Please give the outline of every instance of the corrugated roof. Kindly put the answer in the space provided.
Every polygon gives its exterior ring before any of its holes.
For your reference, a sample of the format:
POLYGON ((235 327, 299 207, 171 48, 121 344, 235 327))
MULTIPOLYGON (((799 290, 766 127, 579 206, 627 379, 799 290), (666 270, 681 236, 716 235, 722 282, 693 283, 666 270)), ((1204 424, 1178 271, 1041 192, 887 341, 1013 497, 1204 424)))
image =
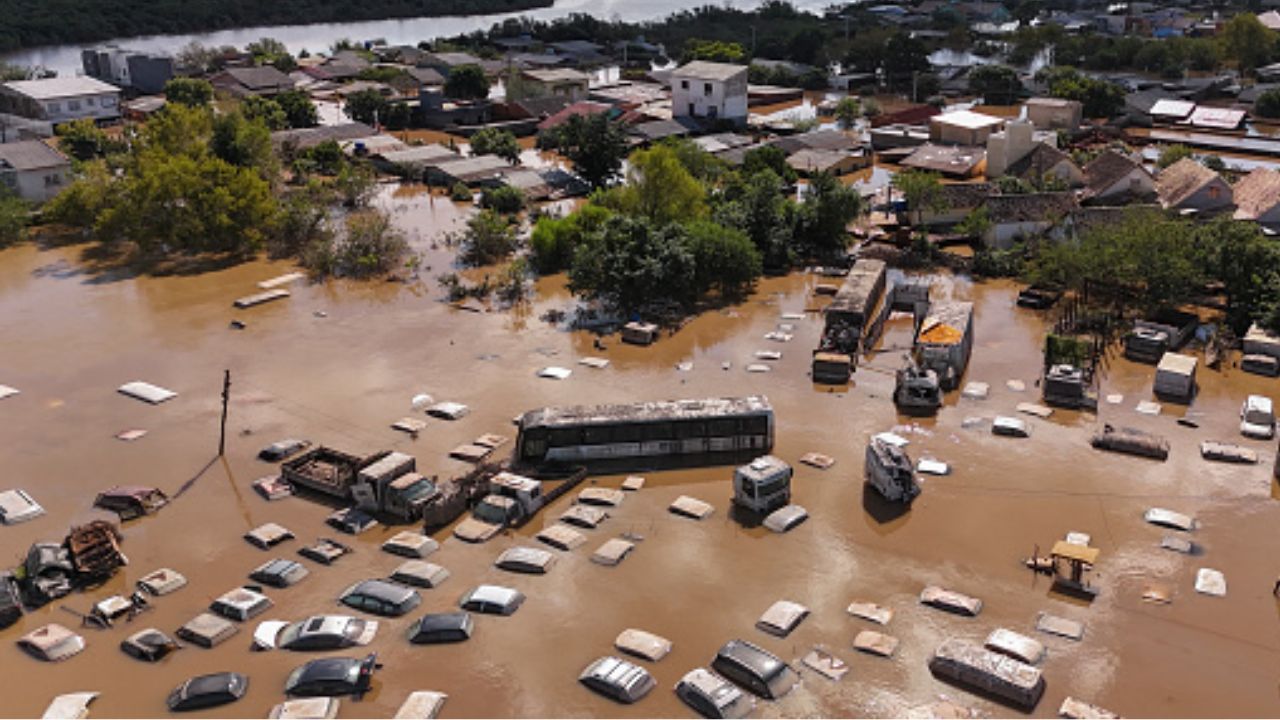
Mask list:
POLYGON ((948 112, 930 117, 930 123, 936 123, 950 125, 970 129, 980 129, 990 127, 1004 123, 1006 119, 982 113, 965 110, 953 112, 948 112))
POLYGON ((985 150, 974 147, 944 146, 926 144, 921 146, 900 162, 903 166, 935 171, 947 174, 967 176, 985 159, 985 150))
POLYGON ((1196 104, 1193 102, 1163 98, 1155 102, 1151 107, 1149 111, 1151 115, 1180 120, 1185 118, 1193 112, 1196 108, 1196 104))
POLYGON ((1238 128, 1245 120, 1246 114, 1244 110, 1225 108, 1216 108, 1200 106, 1191 113, 1190 122, 1194 127, 1204 127, 1229 130, 1238 128))
POLYGON ((586 83, 591 79, 588 75, 582 72, 576 70, 565 68, 557 69, 525 70, 523 74, 535 80, 545 83, 568 82, 579 82, 586 83))
POLYGON ((13 91, 37 100, 56 99, 56 98, 107 93, 120 93, 119 88, 91 77, 81 76, 77 77, 62 77, 8 82, 3 85, 13 91))
POLYGON ((20 171, 48 168, 69 165, 70 161, 60 152, 42 141, 35 140, 0 144, 0 170, 10 168, 20 171))

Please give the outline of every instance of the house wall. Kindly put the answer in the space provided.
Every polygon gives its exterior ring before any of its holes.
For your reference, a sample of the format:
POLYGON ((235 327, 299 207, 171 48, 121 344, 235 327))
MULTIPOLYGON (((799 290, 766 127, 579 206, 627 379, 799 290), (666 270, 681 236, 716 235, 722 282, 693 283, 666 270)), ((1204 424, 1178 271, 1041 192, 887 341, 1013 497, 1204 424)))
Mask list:
POLYGON ((1027 117, 1039 130, 1059 129, 1074 130, 1080 126, 1082 115, 1082 106, 1077 102, 1064 107, 1059 107, 1031 104, 1026 105, 1027 117))
POLYGON ((1220 178, 1216 178, 1175 207, 1178 209, 1192 209, 1200 211, 1218 210, 1233 204, 1233 194, 1229 185, 1220 178))
POLYGON ((672 78, 672 108, 674 117, 720 118, 744 123, 748 112, 746 73, 745 69, 740 75, 727 81, 705 80, 696 78, 676 76, 672 78))
POLYGON ((119 92, 105 92, 92 94, 69 96, 46 100, 38 100, 19 94, 7 94, 12 103, 11 108, 18 114, 28 117, 45 120, 55 124, 84 118, 101 119, 111 119, 119 117, 119 92))
POLYGON ((42 203, 50 199, 62 191, 71 182, 70 163, 61 166, 24 171, 8 171, 0 172, 0 183, 16 191, 19 197, 30 202, 42 203))
POLYGON ((1104 199, 1130 193, 1137 195, 1150 195, 1155 193, 1154 179, 1139 168, 1135 168, 1131 172, 1103 191, 1094 196, 1098 199, 1104 199))
POLYGON ((985 238, 987 246, 999 250, 1006 250, 1012 247, 1015 241, 1020 238, 1031 237, 1045 232, 1053 226, 1053 222, 1041 220, 1016 223, 1003 223, 992 225, 985 238))
POLYGON ((1262 213, 1256 218, 1256 222, 1263 224, 1280 224, 1280 204, 1277 204, 1262 213))
POLYGON ((1085 181, 1085 176, 1082 170, 1077 166, 1067 160, 1063 160, 1051 168, 1047 174, 1052 174, 1065 181, 1071 186, 1076 187, 1083 185, 1085 181))

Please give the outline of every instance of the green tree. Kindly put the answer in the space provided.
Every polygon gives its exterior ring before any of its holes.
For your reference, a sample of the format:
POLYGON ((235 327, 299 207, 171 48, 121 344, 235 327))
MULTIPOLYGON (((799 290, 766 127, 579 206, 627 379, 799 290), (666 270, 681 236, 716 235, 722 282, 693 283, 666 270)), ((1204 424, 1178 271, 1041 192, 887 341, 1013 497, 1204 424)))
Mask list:
POLYGON ((514 215, 520 212, 525 206, 525 197, 523 192, 518 188, 506 185, 486 190, 482 194, 480 203, 481 207, 492 210, 505 215, 514 215))
POLYGON ((346 164, 345 156, 339 144, 333 140, 327 140, 305 151, 304 155, 305 159, 312 163, 315 169, 329 175, 336 175, 346 164))
POLYGON ((628 148, 626 135, 620 124, 612 120, 604 112, 590 116, 574 115, 555 131, 555 144, 561 154, 572 162, 578 175, 594 188, 600 188, 609 184, 617 175, 627 154, 628 148))
POLYGON ((683 165, 674 151, 666 145, 656 145, 650 148, 637 151, 630 156, 626 184, 612 189, 597 198, 598 202, 616 211, 644 216, 658 226, 673 222, 687 222, 706 215, 706 189, 683 165))
POLYGON ((683 167, 696 179, 709 185, 715 183, 725 173, 725 163, 687 138, 668 138, 659 143, 673 152, 683 167))
POLYGON ((1185 145, 1179 144, 1175 144, 1164 147, 1161 151, 1156 164, 1162 169, 1166 168, 1174 164, 1183 159, 1194 156, 1191 148, 1185 145))
POLYGON ((213 100, 213 87, 208 81, 197 78, 178 77, 168 80, 163 89, 166 100, 171 103, 178 103, 192 107, 206 106, 213 100))
POLYGON ((746 53, 741 44, 734 42, 728 42, 691 38, 686 41, 682 58, 683 62, 698 60, 726 63, 740 63, 746 58, 746 53))
POLYGON ((451 69, 445 83, 444 92, 447 97, 462 100, 477 100, 487 98, 490 90, 490 83, 483 70, 480 66, 472 64, 459 66, 451 69))
POLYGON ((861 104, 856 97, 848 96, 837 102, 835 109, 835 117, 840 127, 845 130, 849 130, 855 126, 858 119, 862 113, 862 109, 861 104))
POLYGON ((369 205, 377 189, 375 172, 370 167, 362 163, 343 162, 333 180, 333 186, 343 205, 349 208, 362 208, 369 205))
POLYGON ((334 232, 331 224, 329 206, 332 201, 332 191, 324 185, 313 180, 305 186, 290 193, 283 198, 274 233, 268 242, 268 250, 273 257, 301 256, 311 245, 332 243, 334 232))
POLYGON ((288 127, 293 128, 305 128, 314 127, 319 124, 318 112, 307 94, 299 90, 290 90, 276 96, 275 101, 285 113, 288 127))
POLYGON ((785 271, 793 263, 792 242, 796 228, 795 206, 782 194, 786 183, 769 168, 764 168, 744 178, 740 177, 726 187, 714 215, 717 222, 740 230, 747 235, 759 252, 764 270, 775 273, 785 271))
POLYGON ((936 209, 941 197, 941 187, 940 175, 936 173, 918 170, 908 170, 908 171, 896 173, 891 182, 892 186, 904 195, 908 210, 916 214, 914 225, 922 225, 925 211, 936 209))
POLYGON ((1225 215, 1212 221, 1199 225, 1195 229, 1197 244, 1205 267, 1211 276, 1222 282, 1227 298, 1227 322, 1238 335, 1242 335, 1253 321, 1266 321, 1267 314, 1280 302, 1280 283, 1276 273, 1280 266, 1280 250, 1266 238, 1256 223, 1235 221, 1225 215))
POLYGON ((192 106, 179 103, 167 105, 147 122, 142 131, 139 144, 144 148, 158 150, 168 153, 195 156, 206 154, 209 150, 209 142, 212 135, 213 117, 212 112, 206 107, 192 106))
POLYGON ((509 131, 496 128, 484 128, 472 135, 470 139, 471 151, 476 155, 496 155, 513 164, 518 163, 521 150, 514 134, 509 131))
POLYGON ((956 232, 965 237, 972 239, 984 238, 993 225, 986 206, 975 209, 967 214, 963 220, 956 226, 956 232))
POLYGON ((371 125, 386 120, 389 104, 387 100, 377 89, 366 89, 358 91, 347 96, 344 108, 344 113, 353 120, 371 125))
POLYGON ((1082 103, 1083 113, 1086 117, 1096 117, 1109 118, 1119 112, 1124 102, 1124 91, 1119 86, 1107 81, 1082 75, 1074 68, 1064 66, 1047 68, 1039 72, 1036 78, 1046 84, 1052 97, 1078 101, 1082 103))
POLYGON ((458 239, 462 249, 461 257, 467 264, 475 266, 490 265, 508 257, 517 249, 518 241, 514 227, 506 218, 493 210, 483 209, 468 220, 466 228, 458 239))
POLYGON ((85 161, 123 151, 124 147, 122 143, 110 139, 106 134, 92 119, 84 118, 72 122, 56 125, 55 132, 59 139, 59 147, 70 156, 81 161, 85 161))
POLYGON ((297 68, 297 63, 282 42, 273 38, 261 38, 260 40, 248 44, 246 50, 252 57, 255 65, 270 65, 283 72, 291 72, 297 68))
POLYGON ((394 226, 391 216, 386 211, 364 211, 348 216, 345 225, 345 231, 337 242, 336 256, 341 273, 346 276, 361 278, 387 274, 400 265, 410 249, 403 232, 394 226))
POLYGON ((970 93, 982 97, 985 103, 991 105, 1014 105, 1022 93, 1022 83, 1016 72, 1011 68, 1001 65, 980 65, 972 70, 969 75, 968 85, 970 93))
POLYGON ((275 177, 278 167, 267 126, 260 120, 251 120, 238 111, 217 115, 213 120, 212 133, 209 143, 209 149, 216 156, 234 166, 252 169, 269 182, 275 177))
POLYGON ((289 128, 288 117, 284 110, 276 100, 259 96, 250 96, 243 99, 240 106, 240 111, 250 120, 260 121, 271 131, 281 130, 289 128))
POLYGON ((530 236, 530 247, 534 266, 540 274, 552 274, 569 268, 576 250, 583 242, 587 234, 597 232, 612 215, 607 208, 588 203, 566 217, 541 216, 537 221, 530 236))
POLYGON ((758 250, 744 232, 705 220, 690 223, 686 228, 689 248, 693 256, 695 269, 693 283, 701 294, 712 290, 725 299, 737 299, 746 295, 762 272, 762 261, 758 250))
POLYGON ((684 307, 695 299, 695 260, 677 225, 659 229, 643 218, 616 216, 607 221, 599 233, 595 234, 576 251, 569 273, 569 287, 572 292, 625 313, 632 313, 647 306, 671 303, 684 307))
POLYGON ((919 97, 927 97, 930 93, 923 92, 916 85, 920 75, 928 72, 932 67, 929 62, 927 50, 921 41, 904 32, 898 32, 887 38, 882 53, 882 67, 887 84, 892 88, 907 93, 915 91, 918 97, 912 97, 912 101, 918 101, 919 97))
POLYGON ((1253 113, 1258 116, 1272 119, 1280 117, 1280 89, 1272 89, 1263 92, 1259 95, 1254 104, 1253 113))
POLYGON ((1219 31, 1218 36, 1225 57, 1235 62, 1242 73, 1247 73, 1266 63, 1272 55, 1275 44, 1275 35, 1262 24, 1253 13, 1240 13, 1235 16, 1219 31))
POLYGON ((849 237, 847 226, 863 212, 862 200, 856 189, 843 184, 829 173, 818 173, 810 178, 808 190, 798 211, 795 238, 796 250, 806 256, 823 260, 836 258, 847 250, 849 237))
POLYGON ((743 156, 742 173, 746 176, 751 176, 765 169, 770 170, 788 185, 794 184, 798 178, 796 172, 787 162, 787 153, 777 146, 771 145, 764 145, 747 151, 743 156))
POLYGON ((30 209, 27 203, 0 183, 0 247, 11 245, 23 239, 30 219, 30 209))

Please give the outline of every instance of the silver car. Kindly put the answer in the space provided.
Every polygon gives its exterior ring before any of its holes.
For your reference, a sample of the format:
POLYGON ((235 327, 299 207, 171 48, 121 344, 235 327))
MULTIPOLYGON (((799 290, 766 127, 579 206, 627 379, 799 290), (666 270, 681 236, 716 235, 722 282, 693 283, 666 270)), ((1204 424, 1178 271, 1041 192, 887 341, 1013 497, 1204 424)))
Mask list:
POLYGON ((629 704, 636 702, 648 694, 655 685, 654 679, 646 669, 635 664, 614 656, 605 656, 591 663, 579 676, 579 681, 594 691, 619 702, 629 704))

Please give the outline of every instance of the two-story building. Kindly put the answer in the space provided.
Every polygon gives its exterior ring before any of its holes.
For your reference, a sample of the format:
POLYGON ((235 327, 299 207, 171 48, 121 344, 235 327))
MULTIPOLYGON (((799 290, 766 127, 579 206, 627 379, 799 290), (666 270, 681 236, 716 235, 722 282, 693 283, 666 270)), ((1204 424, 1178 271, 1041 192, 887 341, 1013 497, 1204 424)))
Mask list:
POLYGON ((672 113, 675 118, 691 118, 730 121, 740 125, 745 125, 748 113, 748 70, 746 66, 704 61, 693 61, 675 70, 671 75, 672 91, 672 113))
POLYGON ((39 203, 54 197, 71 182, 71 164, 68 158, 45 142, 36 139, 18 142, 0 144, 0 185, 27 201, 39 203))
POLYGON ((57 124, 87 118, 98 120, 110 120, 120 116, 120 91, 117 87, 93 78, 85 77, 57 77, 47 79, 16 81, 0 84, 0 111, 57 124))
POLYGON ((156 94, 162 92, 166 82, 174 77, 175 67, 173 57, 128 50, 115 45, 82 50, 82 64, 86 75, 123 88, 131 88, 143 94, 156 94))
POLYGON ((554 97, 563 98, 569 102, 576 102, 587 98, 590 78, 586 73, 567 68, 557 69, 532 69, 520 71, 508 80, 507 92, 509 100, 516 101, 539 97, 554 97))

